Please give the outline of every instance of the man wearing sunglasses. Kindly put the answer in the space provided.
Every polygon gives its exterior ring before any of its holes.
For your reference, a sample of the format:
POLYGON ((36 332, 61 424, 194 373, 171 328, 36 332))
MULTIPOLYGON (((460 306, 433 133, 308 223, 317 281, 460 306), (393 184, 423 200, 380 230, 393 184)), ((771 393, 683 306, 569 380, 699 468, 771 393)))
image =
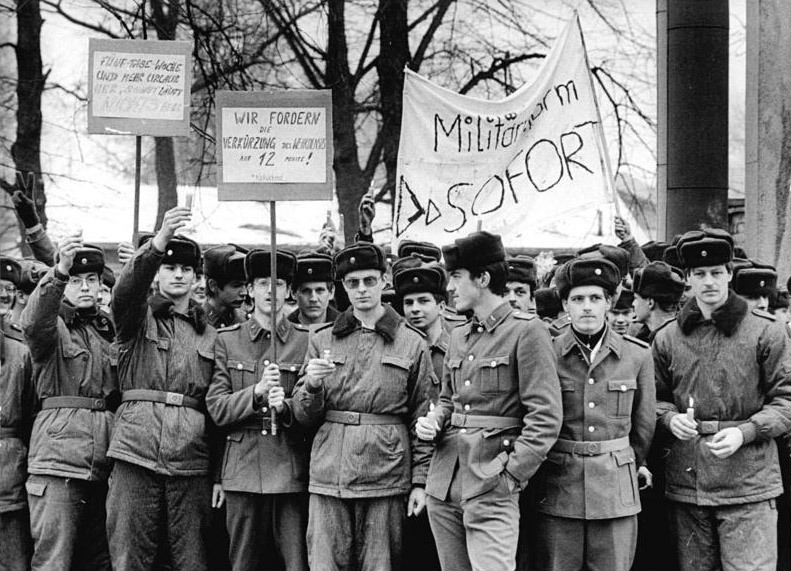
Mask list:
POLYGON ((424 485, 431 449, 417 440, 414 430, 416 419, 427 411, 431 366, 424 338, 390 307, 381 303, 386 267, 385 253, 380 247, 367 243, 356 243, 335 255, 336 273, 348 295, 351 305, 335 322, 316 329, 310 340, 304 371, 292 402, 295 418, 305 425, 318 427, 311 453, 309 516, 307 536, 309 566, 314 571, 354 568, 387 570, 400 568, 402 539, 408 494, 412 510, 422 511, 425 500, 424 485))

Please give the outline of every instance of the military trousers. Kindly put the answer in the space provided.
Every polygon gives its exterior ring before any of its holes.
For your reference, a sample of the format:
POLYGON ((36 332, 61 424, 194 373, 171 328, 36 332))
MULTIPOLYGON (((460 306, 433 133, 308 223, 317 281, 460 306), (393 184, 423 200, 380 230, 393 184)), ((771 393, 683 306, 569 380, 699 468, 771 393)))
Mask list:
POLYGON ((610 519, 590 520, 559 517, 538 513, 534 568, 548 571, 577 571, 581 569, 592 571, 628 571, 631 567, 636 547, 638 523, 637 515, 610 519))
POLYGON ((50 571, 95 570, 110 570, 110 561, 107 539, 105 535, 107 483, 41 475, 30 475, 26 483, 30 511, 31 533, 35 548, 30 568, 50 571))
POLYGON ((428 495, 427 506, 430 524, 435 538, 441 567, 445 571, 513 571, 516 566, 516 554, 519 532, 519 487, 502 472, 497 486, 487 492, 466 500, 461 500, 461 480, 457 470, 453 477, 447 498, 441 500, 428 495))
POLYGON ((205 548, 211 507, 211 484, 208 476, 196 476, 184 477, 162 475, 133 464, 116 460, 110 477, 107 504, 107 532, 114 571, 146 571, 152 568, 158 551, 173 570, 194 571, 204 571, 208 568, 205 548), (160 546, 160 538, 166 544, 160 546))
POLYGON ((347 499, 310 493, 307 539, 308 560, 311 571, 385 571, 401 569, 403 529, 406 512, 406 498, 402 495, 388 497, 347 499))
POLYGON ((277 556, 282 559, 286 571, 308 571, 306 540, 308 501, 307 493, 262 494, 226 491, 227 527, 230 537, 230 547, 229 554, 234 571, 258 571, 272 566, 277 556))
POLYGON ((671 526, 678 550, 681 571, 775 571, 777 564, 777 511, 775 499, 752 503, 711 507, 671 501, 671 526))
POLYGON ((29 571, 32 552, 32 540, 30 536, 30 522, 28 508, 24 508, 0 513, 0 551, 0 571, 29 571))

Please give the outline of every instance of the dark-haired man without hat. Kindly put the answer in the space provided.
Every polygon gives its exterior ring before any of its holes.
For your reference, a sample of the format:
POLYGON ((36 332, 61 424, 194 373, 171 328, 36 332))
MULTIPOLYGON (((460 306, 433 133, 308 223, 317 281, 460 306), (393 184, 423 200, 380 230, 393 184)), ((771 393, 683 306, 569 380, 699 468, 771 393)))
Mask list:
POLYGON ((633 323, 634 312, 633 307, 634 293, 629 289, 623 289, 618 299, 612 306, 607 313, 607 323, 615 332, 622 335, 627 334, 629 328, 633 323))
POLYGON ((749 310, 747 303, 728 287, 732 277, 733 238, 722 230, 688 231, 675 245, 694 296, 684 305, 676 320, 657 332, 653 344, 657 392, 657 423, 673 435, 666 466, 666 495, 671 502, 671 520, 682 571, 725 569, 774 571, 777 561, 777 520, 776 497, 783 492, 775 438, 791 429, 791 380, 789 340, 772 315, 757 309, 749 310))
POLYGON ((160 229, 152 239, 139 248, 118 279, 112 304, 118 332, 119 355, 118 368, 123 394, 108 454, 115 460, 107 502, 107 532, 114 571, 150 569, 159 548, 168 554, 173 568, 200 571, 207 569, 206 536, 212 500, 209 441, 211 422, 205 412, 204 398, 212 376, 216 330, 208 324, 202 306, 191 298, 191 290, 201 263, 201 250, 196 242, 175 234, 192 218, 188 208, 177 207, 166 212, 160 229), (159 291, 149 297, 149 286, 156 275, 159 291))
POLYGON ((32 433, 28 461, 29 477, 26 484, 31 516, 31 530, 34 541, 33 569, 110 569, 110 559, 105 532, 107 485, 111 464, 107 454, 114 418, 113 412, 118 404, 118 381, 114 364, 115 354, 111 346, 115 333, 109 317, 98 309, 97 300, 105 254, 100 248, 83 244, 81 232, 64 237, 59 246, 57 265, 43 277, 30 297, 21 321, 36 371, 36 393, 41 402, 41 412, 37 414, 32 433))
POLYGON ((305 537, 307 522, 307 482, 310 445, 306 432, 292 417, 291 396, 307 350, 308 327, 287 321, 285 300, 296 271, 297 258, 288 251, 276 251, 277 284, 275 301, 271 297, 271 251, 254 249, 246 254, 244 264, 250 294, 256 303, 251 320, 219 330, 213 379, 206 397, 207 408, 217 425, 228 433, 222 469, 222 482, 227 504, 227 525, 230 536, 230 556, 235 570, 260 569, 275 552, 281 557, 288 571, 308 570, 305 537), (272 430, 270 407, 276 411, 277 430, 272 430), (270 331, 273 312, 276 316, 276 332, 270 331), (273 357, 273 343, 277 349, 277 361, 273 357))
POLYGON ((647 344, 631 337, 617 334, 606 322, 607 311, 621 278, 618 268, 607 259, 575 259, 563 267, 565 274, 559 294, 572 321, 570 329, 553 340, 563 398, 563 425, 558 439, 536 477, 535 506, 540 515, 537 523, 536 564, 539 569, 558 570, 601 569, 627 571, 631 567, 637 536, 637 514, 640 510, 638 477, 647 477, 640 468, 647 455, 655 426, 655 391, 651 355, 647 344))
POLYGON ((507 267, 505 252, 500 237, 486 232, 476 232, 442 249, 449 276, 448 294, 455 299, 457 310, 474 312, 472 319, 453 330, 443 370, 440 401, 435 411, 419 419, 417 433, 421 439, 437 442, 426 485, 428 513, 443 570, 515 570, 519 523, 519 493, 533 476, 556 439, 561 422, 560 394, 555 359, 549 335, 542 322, 533 315, 512 308, 506 298, 507 267))
POLYGON ((297 266, 293 281, 291 285, 293 294, 297 302, 297 309, 290 313, 288 317, 289 321, 306 325, 313 325, 334 322, 339 313, 330 303, 334 294, 334 267, 331 255, 314 252, 308 252, 298 255, 297 260, 297 266))
POLYGON ((314 571, 345 569, 397 569, 401 566, 403 528, 407 510, 419 513, 423 509, 425 494, 423 487, 431 450, 415 438, 414 428, 417 418, 426 411, 431 383, 431 365, 423 336, 389 306, 381 303, 386 265, 384 250, 372 244, 358 243, 339 251, 334 259, 336 273, 349 297, 351 306, 332 323, 317 328, 311 336, 304 372, 292 401, 293 414, 300 423, 318 428, 311 451, 309 516, 307 537, 309 566, 314 571))

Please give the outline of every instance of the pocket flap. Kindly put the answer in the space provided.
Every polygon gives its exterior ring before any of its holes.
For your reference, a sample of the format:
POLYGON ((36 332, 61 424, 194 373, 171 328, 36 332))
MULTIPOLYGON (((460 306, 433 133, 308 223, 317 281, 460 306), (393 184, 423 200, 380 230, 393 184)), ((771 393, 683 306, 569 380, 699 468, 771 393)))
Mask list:
POLYGON ((448 359, 447 362, 449 368, 454 369, 460 368, 462 361, 461 359, 457 359, 453 358, 455 359, 448 359))
POLYGON ((381 356, 381 364, 391 365, 405 370, 409 370, 411 362, 410 360, 399 356, 393 355, 385 355, 387 354, 381 356))
POLYGON ((346 356, 344 355, 333 354, 335 353, 331 354, 331 361, 336 364, 344 364, 346 361, 346 356))
POLYGON ((575 384, 574 380, 570 379, 560 379, 560 387, 562 392, 575 392, 575 384))
POLYGON ((608 390, 611 391, 625 392, 631 390, 636 390, 637 386, 636 379, 629 379, 625 380, 612 380, 608 381, 608 390))
POLYGON ((613 452, 617 465, 621 466, 635 462, 635 458, 633 450, 630 448, 624 449, 613 452))
POLYGON ((209 360, 214 361, 215 355, 213 348, 198 347, 197 350, 198 354, 202 357, 209 360))
POLYGON ((33 482, 29 481, 25 484, 27 492, 31 495, 38 497, 43 497, 47 484, 43 482, 33 482))
POLYGON ((227 362, 228 369, 242 370, 247 371, 253 373, 255 372, 255 362, 250 362, 234 360, 229 359, 227 362))
POLYGON ((479 359, 479 366, 482 368, 495 368, 499 366, 507 366, 509 363, 509 355, 503 355, 501 356, 497 356, 483 357, 479 359))
POLYGON ((241 431, 230 432, 226 437, 226 440, 235 442, 239 442, 241 441, 243 436, 243 432, 241 431))
POLYGON ((167 350, 169 350, 171 344, 171 340, 167 338, 160 338, 158 339, 157 340, 157 345, 158 349, 167 350))
POLYGON ((302 363, 279 363, 279 370, 283 372, 289 373, 298 373, 302 367, 302 363))

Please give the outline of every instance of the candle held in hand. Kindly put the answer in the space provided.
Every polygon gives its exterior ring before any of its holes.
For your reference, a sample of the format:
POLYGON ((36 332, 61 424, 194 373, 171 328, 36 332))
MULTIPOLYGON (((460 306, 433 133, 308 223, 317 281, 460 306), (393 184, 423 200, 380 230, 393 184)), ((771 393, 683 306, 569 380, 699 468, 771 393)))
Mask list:
POLYGON ((686 411, 687 419, 691 421, 691 422, 695 422, 695 417, 694 400, 691 396, 689 399, 689 405, 686 411))

